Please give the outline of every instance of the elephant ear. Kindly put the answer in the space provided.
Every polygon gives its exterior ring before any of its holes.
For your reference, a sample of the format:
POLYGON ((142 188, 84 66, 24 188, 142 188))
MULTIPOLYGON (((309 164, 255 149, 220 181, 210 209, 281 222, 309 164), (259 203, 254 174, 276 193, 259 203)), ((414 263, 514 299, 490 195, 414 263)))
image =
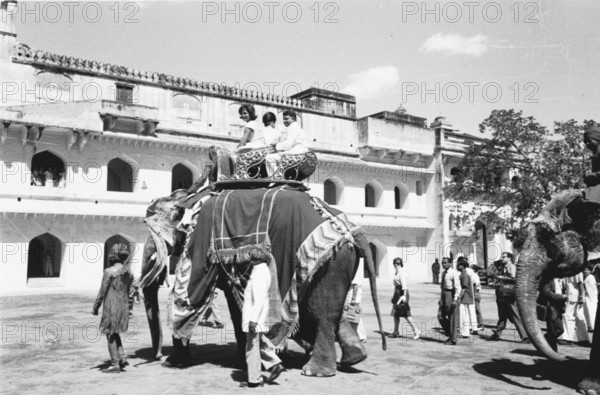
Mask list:
POLYGON ((543 208, 538 217, 531 222, 535 224, 537 229, 543 233, 558 234, 572 224, 573 220, 571 214, 570 206, 574 204, 574 202, 581 201, 583 196, 582 191, 570 190, 561 193, 552 198, 552 200, 543 208))

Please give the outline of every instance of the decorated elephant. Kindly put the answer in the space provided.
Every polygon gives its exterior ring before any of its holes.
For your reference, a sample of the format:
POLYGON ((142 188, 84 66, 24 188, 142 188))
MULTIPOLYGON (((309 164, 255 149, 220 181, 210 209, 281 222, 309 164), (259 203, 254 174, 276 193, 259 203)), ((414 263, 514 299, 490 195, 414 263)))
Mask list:
MULTIPOLYGON (((583 194, 578 191, 569 191, 560 194, 551 200, 536 219, 529 224, 523 239, 523 245, 519 246, 520 254, 517 268, 516 293, 518 307, 526 329, 534 346, 549 359, 561 361, 566 358, 553 350, 542 333, 536 314, 536 300, 540 286, 558 277, 572 276, 582 271, 589 260, 600 258, 600 203, 583 199, 583 194)), ((600 394, 600 313, 596 318, 588 371, 579 386, 580 392, 591 394, 600 394)))
MULTIPOLYGON (((361 228, 353 224, 344 214, 298 188, 283 185, 278 187, 247 190, 227 190, 212 194, 202 205, 195 225, 177 267, 176 279, 172 293, 171 316, 173 327, 174 353, 165 361, 165 366, 182 366, 189 363, 189 340, 215 287, 223 289, 230 310, 239 349, 244 350, 245 338, 241 330, 241 314, 243 302, 243 291, 248 278, 252 260, 268 261, 271 272, 269 331, 268 336, 276 346, 289 337, 311 346, 310 360, 303 368, 303 374, 314 376, 333 376, 336 372, 335 340, 339 341, 342 351, 341 365, 349 366, 360 362, 366 358, 366 352, 355 331, 343 313, 345 299, 358 266, 358 258, 364 255, 384 349, 385 345, 376 293, 375 271, 367 240, 361 228)), ((149 239, 148 256, 153 249, 165 251, 165 243, 149 239)), ((145 260, 148 272, 158 272, 158 260, 145 260)), ((163 206, 169 211, 169 204, 163 206)))

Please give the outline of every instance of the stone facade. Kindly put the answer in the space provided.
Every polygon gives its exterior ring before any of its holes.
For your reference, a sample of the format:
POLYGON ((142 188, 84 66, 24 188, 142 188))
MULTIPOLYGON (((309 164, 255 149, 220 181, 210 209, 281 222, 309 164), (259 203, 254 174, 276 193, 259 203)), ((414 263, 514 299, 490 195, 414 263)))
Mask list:
MULTIPOLYGON (((468 258, 469 262, 484 268, 488 267, 496 260, 500 259, 502 252, 513 252, 512 245, 503 233, 496 228, 495 223, 496 218, 505 218, 511 215, 510 207, 505 207, 493 212, 494 207, 484 202, 473 202, 459 203, 449 199, 444 199, 443 214, 443 234, 445 249, 455 257, 464 256, 468 258)), ((436 146, 441 158, 439 172, 443 186, 452 180, 454 170, 462 158, 466 147, 473 144, 479 144, 485 140, 471 135, 458 133, 444 117, 439 117, 429 126, 436 131, 436 146)))
MULTIPOLYGON (((152 199, 167 195, 176 187, 185 187, 201 174, 211 145, 233 148, 241 138, 242 130, 237 111, 241 103, 253 103, 259 115, 269 110, 277 114, 290 107, 297 112, 311 149, 318 155, 319 167, 307 182, 310 192, 346 212, 367 231, 376 260, 379 281, 390 282, 393 275, 392 259, 397 256, 404 258, 412 282, 431 281, 430 267, 433 260, 446 254, 448 248, 442 190, 443 152, 436 140, 437 129, 427 127, 426 119, 409 115, 402 111, 380 113, 357 119, 354 97, 313 88, 290 97, 268 95, 176 77, 36 50, 18 42, 16 35, 3 34, 1 68, 4 82, 4 101, 0 110, 0 170, 2 178, 0 225, 2 264, 0 268, 0 288, 17 288, 31 286, 98 286, 108 250, 115 240, 127 240, 135 245, 133 270, 139 271, 142 246, 147 233, 143 220, 146 208, 152 199)), ((9 23, 1 25, 5 32, 15 32, 9 23)))

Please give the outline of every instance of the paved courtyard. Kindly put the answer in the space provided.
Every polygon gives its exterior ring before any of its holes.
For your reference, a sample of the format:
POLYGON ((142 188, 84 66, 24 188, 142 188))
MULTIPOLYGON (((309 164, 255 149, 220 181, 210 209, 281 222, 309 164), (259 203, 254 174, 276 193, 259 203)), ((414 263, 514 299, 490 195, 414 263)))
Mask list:
MULTIPOLYGON (((135 306, 130 332, 123 336, 125 350, 131 365, 121 374, 105 374, 100 371, 108 366, 108 353, 105 338, 98 333, 99 318, 90 314, 96 290, 30 289, 0 296, 1 343, 0 348, 0 391, 6 393, 176 394, 185 393, 206 394, 251 391, 265 393, 331 393, 414 394, 459 393, 514 394, 529 393, 558 394, 573 393, 590 349, 574 345, 560 346, 560 351, 573 358, 559 365, 541 357, 531 344, 521 344, 512 324, 505 332, 501 342, 487 341, 497 317, 493 289, 484 289, 482 305, 484 310, 486 329, 483 335, 461 340, 456 346, 447 346, 436 322, 438 287, 432 284, 415 284, 411 290, 411 305, 414 318, 420 325, 424 334, 420 340, 414 341, 409 329, 404 326, 401 338, 388 338, 388 351, 382 351, 368 286, 363 297, 364 318, 369 338, 367 343, 368 359, 348 372, 340 372, 334 378, 310 378, 302 376, 303 354, 297 345, 291 343, 289 356, 283 361, 287 369, 273 385, 257 389, 245 388, 245 372, 236 368, 237 352, 225 302, 221 295, 218 302, 227 323, 224 330, 199 327, 191 341, 194 366, 184 369, 167 369, 151 359, 150 336, 142 305, 135 306)), ((385 331, 388 335, 394 327, 390 311, 391 287, 381 283, 379 293, 385 331)), ((171 350, 171 341, 163 307, 162 313, 166 356, 171 350)), ((160 298, 165 303, 167 291, 164 287, 160 292, 160 298)))

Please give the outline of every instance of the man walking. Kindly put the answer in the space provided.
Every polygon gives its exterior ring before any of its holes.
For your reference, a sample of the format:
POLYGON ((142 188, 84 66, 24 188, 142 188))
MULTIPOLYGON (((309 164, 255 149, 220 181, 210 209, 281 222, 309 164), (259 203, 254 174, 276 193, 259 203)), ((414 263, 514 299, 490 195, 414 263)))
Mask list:
POLYGON ((477 323, 477 327, 473 334, 484 329, 484 322, 480 306, 481 296, 481 282, 479 277, 475 271, 470 267, 466 258, 462 257, 457 259, 457 264, 463 261, 466 263, 466 271, 471 281, 473 287, 474 293, 475 310, 476 314, 477 323))
POLYGON ((514 259, 512 253, 504 252, 501 257, 502 265, 499 269, 496 279, 496 298, 498 310, 498 321, 496 330, 489 340, 495 341, 500 340, 502 332, 506 326, 507 320, 510 320, 515 326, 523 343, 528 343, 529 339, 524 327, 516 304, 515 291, 516 266, 514 264, 514 259))
POLYGON ((450 258, 444 257, 442 260, 442 266, 444 270, 442 274, 441 289, 441 294, 439 304, 438 320, 448 338, 444 343, 448 345, 455 345, 458 340, 458 327, 460 320, 459 316, 458 301, 461 289, 458 273, 452 267, 450 258))
POLYGON ((433 284, 438 284, 439 282, 440 264, 438 258, 435 258, 435 260, 433 264, 432 265, 433 284))

